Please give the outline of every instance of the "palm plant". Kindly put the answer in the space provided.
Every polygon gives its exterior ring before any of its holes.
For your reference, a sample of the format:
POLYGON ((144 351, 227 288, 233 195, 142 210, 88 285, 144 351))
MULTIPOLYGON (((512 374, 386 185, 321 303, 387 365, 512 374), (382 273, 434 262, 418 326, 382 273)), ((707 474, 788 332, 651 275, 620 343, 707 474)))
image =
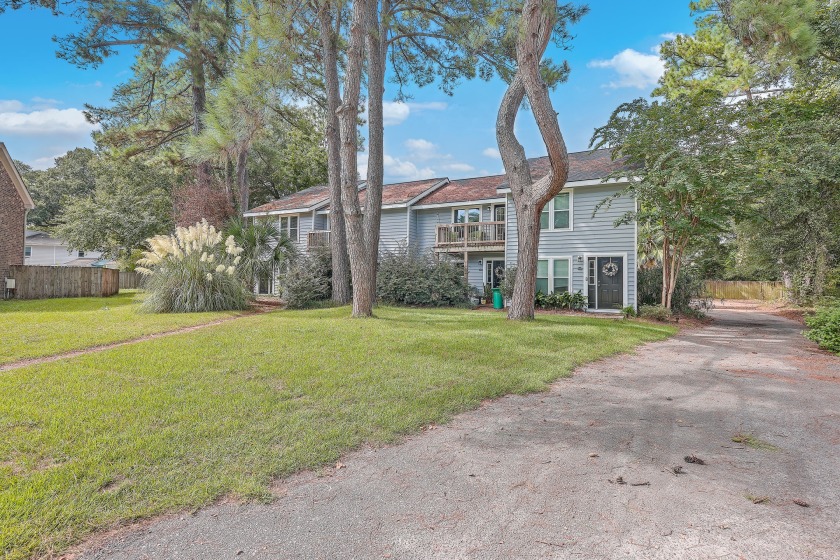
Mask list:
POLYGON ((270 277, 275 271, 286 263, 294 261, 298 255, 298 250, 288 236, 281 232, 275 222, 260 220, 254 220, 250 222, 238 216, 229 220, 224 227, 224 236, 232 236, 238 246, 242 248, 241 261, 237 269, 243 281, 249 288, 253 289, 258 278, 270 277))

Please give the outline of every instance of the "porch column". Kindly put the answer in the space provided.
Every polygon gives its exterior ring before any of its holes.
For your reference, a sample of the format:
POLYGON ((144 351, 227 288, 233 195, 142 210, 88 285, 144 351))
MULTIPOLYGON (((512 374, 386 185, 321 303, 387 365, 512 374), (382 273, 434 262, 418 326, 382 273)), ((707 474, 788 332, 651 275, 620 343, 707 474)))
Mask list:
POLYGON ((468 285, 469 285, 469 280, 468 276, 469 272, 469 254, 466 250, 464 253, 464 270, 465 280, 468 285))

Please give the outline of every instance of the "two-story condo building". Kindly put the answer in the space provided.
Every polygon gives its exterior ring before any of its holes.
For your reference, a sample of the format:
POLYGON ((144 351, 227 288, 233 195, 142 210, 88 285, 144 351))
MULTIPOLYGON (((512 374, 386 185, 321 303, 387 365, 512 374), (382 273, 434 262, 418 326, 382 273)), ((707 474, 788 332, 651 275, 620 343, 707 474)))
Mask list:
MULTIPOLYGON (((623 168, 623 164, 612 160, 609 149, 570 154, 569 178, 562 192, 546 205, 541 217, 537 290, 546 293, 561 291, 581 292, 587 296, 590 311, 609 311, 636 304, 637 229, 635 224, 614 226, 616 219, 635 209, 635 200, 621 195, 596 211, 599 203, 619 193, 627 184, 621 181, 602 182, 607 176, 623 168)), ((517 264, 517 219, 512 197, 504 175, 455 180, 440 178, 385 185, 383 191, 380 249, 384 252, 406 247, 419 251, 432 251, 440 256, 462 262, 470 284, 478 289, 498 286, 500 270, 517 264)), ((329 244, 329 192, 326 186, 317 186, 283 197, 246 212, 245 217, 277 220, 280 227, 303 251, 329 244)), ((548 171, 548 158, 529 159, 533 178, 544 176, 548 171)), ((274 285, 263 285, 260 291, 270 292, 274 285)), ((364 198, 364 184, 360 184, 360 197, 364 198)))

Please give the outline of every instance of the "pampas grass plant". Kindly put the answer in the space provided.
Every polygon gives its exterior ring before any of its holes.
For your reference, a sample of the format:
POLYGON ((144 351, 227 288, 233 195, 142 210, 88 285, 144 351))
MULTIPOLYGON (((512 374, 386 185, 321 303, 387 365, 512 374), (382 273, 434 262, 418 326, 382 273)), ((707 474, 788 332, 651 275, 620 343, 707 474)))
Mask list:
POLYGON ((239 310, 247 308, 251 296, 237 270, 241 260, 242 248, 238 246, 232 235, 223 240, 223 234, 203 220, 193 226, 176 228, 175 235, 154 237, 148 240, 151 251, 145 251, 135 270, 145 276, 145 288, 148 294, 141 307, 143 311, 159 313, 178 313, 212 311, 239 310))

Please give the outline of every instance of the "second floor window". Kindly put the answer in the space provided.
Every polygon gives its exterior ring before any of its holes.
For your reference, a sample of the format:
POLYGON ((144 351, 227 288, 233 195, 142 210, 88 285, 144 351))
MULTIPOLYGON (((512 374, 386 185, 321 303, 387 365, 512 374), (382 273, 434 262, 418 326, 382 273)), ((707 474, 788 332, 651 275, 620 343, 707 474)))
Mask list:
POLYGON ((540 222, 540 229, 545 230, 567 230, 571 228, 571 201, 569 192, 563 192, 552 199, 543 209, 540 222))
POLYGON ((30 246, 25 246, 24 252, 24 256, 27 258, 31 257, 32 253, 32 247, 30 246))
POLYGON ((477 208, 460 208, 453 210, 453 223, 475 223, 480 222, 481 212, 480 208, 476 207, 477 208))
POLYGON ((85 251, 80 250, 77 252, 77 256, 80 258, 84 257, 85 255, 85 251))
POLYGON ((290 240, 297 243, 299 239, 299 229, 298 216, 280 217, 280 233, 287 235, 290 240))

